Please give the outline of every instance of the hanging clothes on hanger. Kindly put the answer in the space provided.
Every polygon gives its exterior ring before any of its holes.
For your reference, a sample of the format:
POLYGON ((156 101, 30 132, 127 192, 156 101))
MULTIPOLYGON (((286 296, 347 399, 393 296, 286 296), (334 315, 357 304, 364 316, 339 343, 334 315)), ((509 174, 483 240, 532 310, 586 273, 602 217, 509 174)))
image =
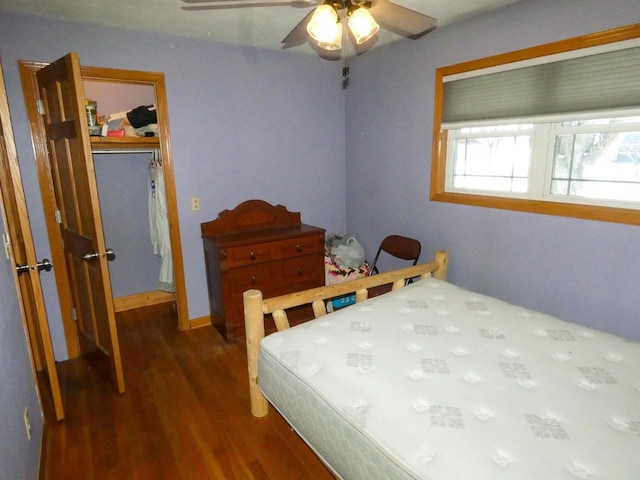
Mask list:
POLYGON ((155 150, 153 156, 153 158, 149 165, 149 218, 151 241, 154 253, 162 258, 158 286, 159 290, 174 293, 175 289, 173 270, 172 255, 169 231, 168 214, 167 210, 164 175, 162 163, 159 150, 155 150))

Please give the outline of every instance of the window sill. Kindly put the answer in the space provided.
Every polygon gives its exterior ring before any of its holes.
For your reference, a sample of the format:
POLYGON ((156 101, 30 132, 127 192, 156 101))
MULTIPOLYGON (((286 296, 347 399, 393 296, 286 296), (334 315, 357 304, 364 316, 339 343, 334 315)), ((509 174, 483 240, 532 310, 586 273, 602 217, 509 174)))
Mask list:
POLYGON ((483 207, 551 215, 634 225, 640 226, 640 210, 596 206, 534 200, 515 199, 483 195, 477 195, 446 192, 432 192, 429 198, 434 201, 461 204, 483 207))

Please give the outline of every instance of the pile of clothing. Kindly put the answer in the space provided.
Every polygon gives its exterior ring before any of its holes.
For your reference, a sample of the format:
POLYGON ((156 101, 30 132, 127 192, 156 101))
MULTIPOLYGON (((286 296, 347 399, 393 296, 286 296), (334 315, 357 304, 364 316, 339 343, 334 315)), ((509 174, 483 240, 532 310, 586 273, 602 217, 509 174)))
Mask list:
POLYGON ((156 107, 153 105, 140 106, 128 111, 108 115, 103 119, 102 128, 102 136, 130 137, 134 136, 145 137, 153 137, 158 136, 158 129, 156 107))

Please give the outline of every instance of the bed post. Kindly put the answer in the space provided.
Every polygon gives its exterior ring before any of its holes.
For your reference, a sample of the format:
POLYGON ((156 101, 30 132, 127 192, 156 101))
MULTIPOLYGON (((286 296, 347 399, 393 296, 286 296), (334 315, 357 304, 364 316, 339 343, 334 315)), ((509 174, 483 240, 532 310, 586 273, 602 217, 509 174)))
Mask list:
POLYGON ((251 411, 254 417, 262 417, 268 414, 268 403, 258 387, 258 358, 260 342, 265 335, 264 320, 264 316, 262 308, 262 293, 258 290, 249 290, 243 293, 243 297, 245 316, 246 345, 247 351, 251 411))
POLYGON ((434 258, 440 265, 440 266, 433 274, 434 277, 440 280, 446 280, 448 263, 448 252, 444 250, 436 250, 434 258))

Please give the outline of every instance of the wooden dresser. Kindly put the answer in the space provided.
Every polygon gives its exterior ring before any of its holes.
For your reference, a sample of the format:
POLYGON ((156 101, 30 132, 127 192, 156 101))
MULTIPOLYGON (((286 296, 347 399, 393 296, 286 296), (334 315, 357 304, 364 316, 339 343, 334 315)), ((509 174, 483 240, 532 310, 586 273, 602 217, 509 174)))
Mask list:
MULTIPOLYGON (((300 212, 290 212, 282 205, 274 206, 261 200, 249 200, 232 209, 220 212, 217 219, 201 224, 212 324, 229 343, 245 337, 242 293, 253 288, 260 289, 266 298, 324 285, 324 229, 300 223, 300 212)), ((311 318, 311 313, 301 312, 289 319, 294 323, 311 318)))

